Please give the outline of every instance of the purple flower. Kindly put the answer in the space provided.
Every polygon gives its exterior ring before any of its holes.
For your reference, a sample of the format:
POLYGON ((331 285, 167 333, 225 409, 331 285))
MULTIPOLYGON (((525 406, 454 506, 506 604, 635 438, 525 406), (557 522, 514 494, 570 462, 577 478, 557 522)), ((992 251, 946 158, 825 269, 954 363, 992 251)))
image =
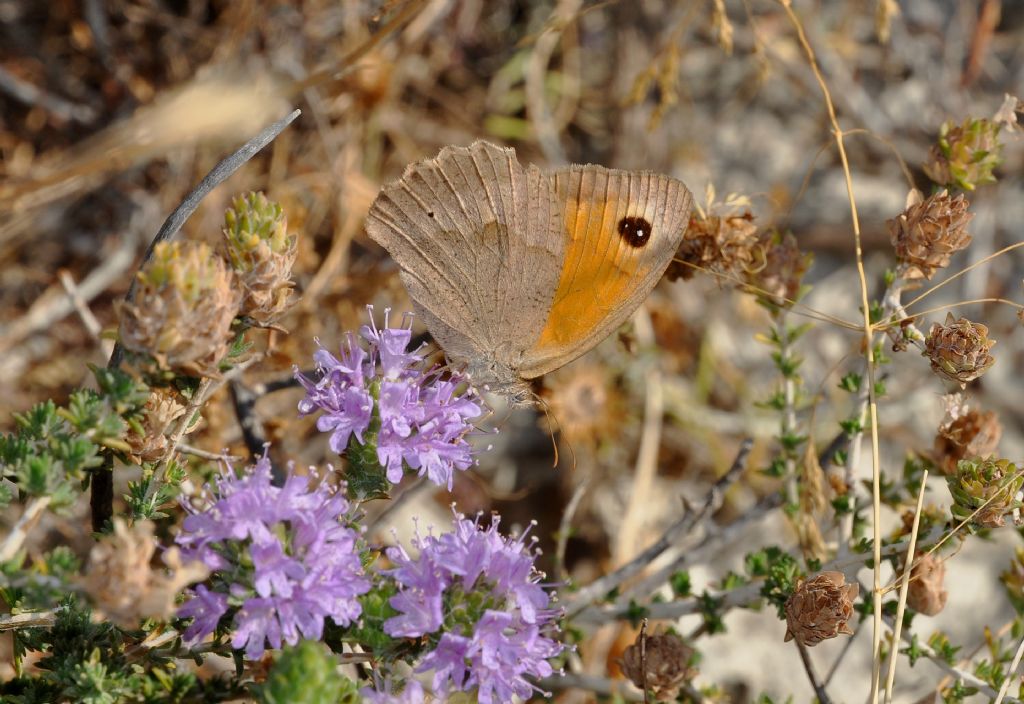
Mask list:
POLYGON ((426 701, 423 687, 417 680, 408 679, 400 693, 393 693, 394 686, 392 680, 386 680, 381 684, 380 689, 369 687, 365 687, 360 690, 362 701, 368 704, 422 704, 426 701))
POLYGON ((455 514, 453 531, 439 536, 419 536, 412 542, 419 555, 414 559, 400 546, 389 548, 386 554, 395 567, 384 572, 398 583, 399 592, 388 601, 399 614, 385 621, 383 630, 394 637, 426 638, 435 645, 421 662, 416 671, 434 670, 433 689, 436 693, 477 688, 481 704, 508 701, 514 696, 528 698, 537 690, 527 678, 547 677, 553 670, 548 660, 561 653, 563 646, 544 633, 553 629, 560 612, 552 607, 550 594, 540 582, 543 576, 534 567, 536 553, 527 548, 526 533, 506 539, 498 531, 500 520, 496 515, 490 527, 483 530, 476 521, 455 514))
POLYGON ((294 645, 300 638, 320 639, 325 617, 344 627, 362 614, 358 596, 367 592, 371 585, 362 568, 355 531, 341 522, 350 504, 321 477, 312 487, 311 477, 290 473, 283 487, 272 486, 270 460, 265 456, 239 476, 229 469, 223 471, 210 491, 209 505, 199 511, 186 504, 188 515, 176 540, 185 559, 199 559, 212 569, 211 588, 199 585, 177 615, 194 619, 184 637, 194 643, 215 631, 222 616, 234 608, 231 624, 233 648, 244 648, 247 658, 258 659, 266 647, 279 648, 283 642, 294 645))
POLYGON ((483 408, 479 399, 462 377, 443 378, 438 370, 423 370, 424 355, 418 350, 408 350, 412 335, 410 326, 390 328, 387 308, 383 328, 376 328, 371 309, 370 325, 361 327, 359 334, 368 349, 363 349, 355 335, 348 333, 338 359, 322 348, 313 356, 321 375, 318 380, 308 379, 296 370, 296 377, 307 392, 298 407, 301 415, 321 412, 316 424, 319 430, 331 433, 328 446, 339 454, 348 452, 350 471, 359 471, 353 464, 353 448, 369 446, 374 450, 377 463, 390 483, 399 483, 407 468, 451 491, 454 471, 468 469, 473 463, 473 450, 466 437, 475 429, 471 421, 480 416, 483 408))

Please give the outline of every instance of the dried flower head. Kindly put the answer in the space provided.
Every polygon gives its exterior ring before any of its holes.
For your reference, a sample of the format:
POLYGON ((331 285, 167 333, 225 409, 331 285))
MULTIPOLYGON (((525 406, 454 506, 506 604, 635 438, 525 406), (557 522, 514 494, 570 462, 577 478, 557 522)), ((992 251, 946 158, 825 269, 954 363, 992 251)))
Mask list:
POLYGON ((953 198, 944 190, 921 201, 919 192, 914 192, 917 196, 899 217, 887 221, 892 244, 900 264, 899 274, 907 280, 931 279, 938 269, 948 266, 952 254, 967 247, 972 239, 966 228, 974 215, 968 212, 969 203, 961 193, 953 198))
POLYGON ((129 528, 123 520, 116 518, 114 522, 114 532, 103 537, 91 550, 87 569, 80 584, 94 605, 115 623, 126 629, 137 628, 140 621, 148 618, 167 619, 174 614, 178 594, 185 586, 207 578, 210 569, 195 560, 183 565, 177 548, 168 549, 163 555, 163 561, 169 570, 155 569, 151 563, 157 545, 153 535, 153 523, 140 521, 129 528))
POLYGON ((213 487, 207 487, 207 505, 198 509, 186 503, 187 516, 176 540, 186 557, 202 561, 213 572, 209 587, 200 584, 178 612, 179 617, 195 619, 184 634, 185 641, 196 642, 216 631, 222 617, 231 612, 232 648, 245 650, 247 659, 260 659, 267 644, 279 649, 283 642, 293 645, 301 638, 320 640, 326 617, 345 627, 362 614, 358 596, 370 590, 357 547, 358 534, 344 522, 350 507, 343 494, 322 477, 299 475, 291 471, 282 487, 272 485, 270 461, 265 457, 239 475, 226 467, 213 487))
POLYGON ((280 205, 267 199, 261 192, 235 198, 232 209, 225 211, 224 246, 226 257, 240 280, 244 293, 240 313, 264 325, 274 323, 290 305, 289 297, 294 284, 291 273, 297 252, 297 237, 287 235, 287 220, 280 205))
POLYGON ((467 470, 473 463, 473 449, 466 437, 475 430, 472 421, 482 414, 482 402, 462 378, 454 375, 444 379, 439 370, 423 370, 424 355, 418 350, 407 350, 412 336, 410 325, 389 328, 389 308, 386 312, 383 329, 376 328, 371 309, 371 324, 359 330, 368 350, 350 332, 338 358, 322 348, 313 356, 321 373, 319 380, 308 379, 296 370, 296 377, 306 390, 306 396, 299 404, 300 414, 322 413, 317 421, 318 430, 331 433, 328 446, 335 452, 345 455, 349 462, 349 482, 362 494, 365 476, 383 469, 388 483, 399 483, 408 468, 451 490, 454 470, 467 470))
POLYGON ((841 634, 852 635, 853 631, 848 624, 853 615, 853 603, 858 594, 859 584, 845 584, 845 577, 841 572, 830 571, 821 573, 809 580, 800 580, 794 593, 790 596, 785 605, 787 628, 784 641, 795 639, 804 646, 812 646, 841 634))
POLYGON ((723 203, 715 203, 715 188, 710 183, 707 188, 704 207, 696 204, 683 240, 675 257, 682 262, 673 262, 669 267, 666 274, 670 280, 691 278, 698 268, 738 278, 748 271, 757 268, 759 262, 757 232, 753 216, 749 210, 750 202, 748 198, 735 194, 729 194, 723 203))
POLYGON ((215 255, 205 243, 175 241, 158 243, 150 259, 138 274, 135 302, 124 304, 121 310, 120 339, 126 349, 152 356, 163 366, 189 374, 210 376, 217 374, 217 364, 227 353, 231 324, 238 311, 240 296, 234 284, 233 276, 223 259, 215 255))
POLYGON ((998 137, 1001 124, 985 119, 975 119, 967 118, 960 127, 949 121, 942 125, 938 141, 930 150, 928 160, 923 166, 925 172, 932 181, 941 186, 958 188, 965 191, 973 191, 977 186, 996 181, 993 171, 1002 162, 1001 147, 998 137))
POLYGON ((944 608, 949 594, 943 587, 944 578, 946 569, 944 561, 934 554, 923 554, 919 553, 911 572, 907 595, 907 605, 918 612, 930 616, 938 614, 944 608))
POLYGON ((933 323, 925 342, 924 355, 930 359, 932 369, 935 373, 959 384, 963 387, 966 383, 979 377, 996 361, 988 352, 996 341, 988 338, 988 327, 982 324, 972 322, 962 317, 955 321, 952 314, 947 314, 945 324, 933 323))
POLYGON ((995 412, 991 411, 983 412, 962 405, 947 412, 947 416, 939 427, 934 444, 934 457, 936 465, 947 476, 955 474, 958 462, 963 459, 975 457, 988 458, 995 451, 1002 433, 1002 427, 995 412))
POLYGON ((648 636, 638 635, 635 643, 626 648, 619 663, 624 674, 639 688, 652 692, 657 700, 674 700, 682 684, 691 680, 697 675, 697 669, 691 665, 695 650, 685 644, 682 638, 674 634, 667 634, 648 636))
POLYGON ((954 502, 951 508, 954 518, 959 521, 970 519, 975 525, 991 528, 1003 526, 1008 513, 1018 514, 1021 504, 1021 490, 1024 480, 1014 464, 1005 459, 979 459, 962 460, 958 463, 956 475, 946 478, 954 502))
POLYGON ((621 422, 621 416, 618 412, 616 399, 606 372, 601 365, 582 363, 565 368, 545 379, 547 386, 546 394, 554 427, 571 443, 579 442, 594 446, 615 430, 617 423, 621 422))
POLYGON ((757 248, 761 255, 760 264, 747 271, 745 278, 750 285, 758 289, 755 293, 762 299, 766 300, 774 306, 788 308, 802 296, 802 279, 813 259, 813 255, 801 253, 796 238, 790 233, 784 233, 774 230, 762 233, 757 240, 757 248))
MULTIPOLYGON (((152 389, 143 410, 143 417, 141 423, 130 425, 128 434, 125 439, 131 449, 130 455, 133 462, 153 462, 162 457, 168 445, 167 434, 173 422, 180 418, 185 412, 186 406, 182 397, 175 389, 168 387, 157 387, 152 389)), ((197 416, 192 424, 184 433, 192 432, 198 425, 201 419, 197 416)))

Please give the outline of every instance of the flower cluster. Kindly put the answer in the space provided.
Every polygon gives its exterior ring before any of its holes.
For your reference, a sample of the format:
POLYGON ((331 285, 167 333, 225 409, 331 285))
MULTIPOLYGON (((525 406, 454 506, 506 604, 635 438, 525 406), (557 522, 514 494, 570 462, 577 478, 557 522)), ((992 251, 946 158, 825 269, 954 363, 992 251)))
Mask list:
POLYGON ((1005 516, 1012 513, 1015 524, 1021 525, 1018 514, 1021 507, 1021 492, 1024 487, 1024 477, 1015 464, 1005 459, 975 459, 958 461, 956 474, 946 478, 954 502, 951 509, 954 518, 959 521, 970 520, 977 526, 988 528, 996 528, 1005 525, 1005 516))
POLYGON ((373 321, 371 308, 371 325, 361 327, 360 335, 367 344, 366 350, 350 332, 338 358, 322 347, 313 355, 321 376, 315 382, 296 371, 296 377, 306 390, 306 397, 298 404, 301 415, 322 412, 317 421, 318 430, 331 433, 328 446, 335 452, 346 455, 351 469, 367 456, 385 470, 387 481, 398 484, 408 467, 439 485, 452 489, 454 469, 465 470, 473 464, 473 450, 466 437, 473 429, 472 420, 481 415, 482 405, 472 389, 461 390, 465 383, 458 377, 444 378, 438 370, 423 371, 424 355, 418 350, 408 351, 412 333, 409 326, 390 328, 386 309, 384 328, 378 329, 373 321))
POLYGON ((364 574, 357 547, 357 532, 341 522, 350 507, 345 497, 322 481, 311 487, 311 477, 290 473, 282 487, 272 486, 270 461, 265 457, 239 476, 229 469, 218 477, 211 504, 200 511, 186 506, 189 514, 177 539, 185 559, 199 560, 214 572, 210 586, 197 586, 192 599, 183 605, 177 615, 194 618, 184 637, 193 643, 215 631, 222 618, 231 611, 232 646, 253 660, 261 657, 267 642, 274 648, 296 643, 300 637, 316 640, 321 637, 326 616, 342 627, 359 618, 362 609, 356 597, 369 591, 371 584, 364 574))
POLYGON ((559 615, 533 564, 537 554, 526 548, 526 534, 505 538, 498 533, 498 519, 486 530, 477 522, 456 514, 453 531, 439 536, 419 537, 413 543, 419 554, 413 559, 402 546, 389 548, 386 554, 396 568, 385 571, 400 587, 389 603, 400 613, 384 622, 384 631, 394 637, 427 638, 432 648, 419 665, 418 671, 434 670, 432 688, 435 694, 477 689, 480 704, 508 701, 514 696, 529 698, 537 689, 527 678, 546 678, 554 672, 548 660, 562 652, 562 645, 545 634, 559 615))

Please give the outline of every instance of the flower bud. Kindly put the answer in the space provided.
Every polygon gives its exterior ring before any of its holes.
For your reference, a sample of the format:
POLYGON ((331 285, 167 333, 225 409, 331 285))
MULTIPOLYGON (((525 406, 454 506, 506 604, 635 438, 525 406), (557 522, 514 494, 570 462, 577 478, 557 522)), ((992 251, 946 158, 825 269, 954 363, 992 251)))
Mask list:
POLYGON ((972 239, 965 229, 974 215, 966 210, 969 204, 962 194, 950 198, 948 191, 944 190, 922 201, 909 205, 903 213, 896 218, 887 220, 891 241, 901 265, 900 275, 907 279, 931 279, 937 270, 948 266, 952 254, 967 247, 972 239))
POLYGON ((174 241, 158 243, 150 259, 138 274, 135 303, 125 303, 121 308, 120 341, 127 350, 151 355, 163 366, 189 374, 211 376, 217 375, 217 364, 227 352, 231 324, 238 310, 239 295, 233 284, 233 277, 225 262, 204 243, 174 241))
POLYGON ((954 321, 952 314, 947 314, 945 324, 934 323, 925 341, 924 355, 930 359, 932 370, 937 374, 959 383, 963 387, 966 383, 979 377, 996 361, 988 352, 996 341, 988 338, 988 329, 986 325, 973 323, 963 317, 954 321))
POLYGON ((795 639, 804 646, 813 646, 824 640, 832 638, 841 633, 849 635, 854 633, 847 623, 853 617, 853 601, 858 596, 859 584, 845 584, 845 577, 841 572, 830 571, 821 573, 809 580, 800 580, 794 593, 790 596, 785 605, 787 628, 784 641, 795 639))
POLYGON ((977 186, 996 181, 993 171, 1002 162, 1001 149, 998 137, 1001 124, 985 119, 974 119, 968 118, 959 127, 948 121, 942 125, 938 141, 930 150, 928 160, 922 167, 930 179, 941 186, 958 188, 965 191, 973 191, 977 186))
POLYGON ((287 220, 280 205, 267 199, 262 193, 251 193, 235 199, 233 207, 225 212, 224 247, 226 256, 242 284, 244 295, 241 305, 241 313, 261 324, 272 324, 290 305, 289 297, 294 284, 290 276, 297 252, 297 237, 287 235, 287 220))
POLYGON ((698 671, 690 665, 695 651, 685 644, 681 638, 674 634, 667 634, 649 636, 639 635, 635 643, 627 647, 620 661, 620 665, 625 675, 639 688, 651 691, 658 700, 674 700, 681 685, 695 677, 698 671))
POLYGON ((978 526, 991 528, 1004 526, 1006 514, 1019 509, 1021 505, 1019 496, 1024 480, 1014 464, 1005 459, 987 460, 978 459, 962 460, 958 463, 956 475, 946 478, 954 503, 951 508, 954 518, 960 521, 966 520, 973 515, 972 522, 978 526))

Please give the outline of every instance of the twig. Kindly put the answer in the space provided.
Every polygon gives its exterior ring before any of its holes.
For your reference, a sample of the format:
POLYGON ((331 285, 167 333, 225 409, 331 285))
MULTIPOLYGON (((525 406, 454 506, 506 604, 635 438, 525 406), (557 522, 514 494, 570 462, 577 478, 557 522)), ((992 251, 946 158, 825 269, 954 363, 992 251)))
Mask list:
POLYGON ((371 533, 390 516, 421 491, 430 487, 425 477, 419 477, 412 482, 399 494, 388 502, 384 508, 367 526, 367 534, 371 533))
POLYGON ((871 696, 871 704, 877 704, 880 672, 881 626, 882 619, 880 538, 881 532, 880 459, 875 391, 875 365, 867 281, 865 271, 859 219, 849 162, 845 148, 842 129, 839 124, 829 88, 822 74, 813 50, 806 36, 802 23, 792 7, 791 0, 779 0, 796 30, 798 38, 823 95, 845 178, 850 207, 855 249, 855 258, 860 286, 864 341, 866 345, 865 354, 867 365, 869 409, 872 449, 873 538, 875 546, 873 604, 873 658, 871 696))
MULTIPOLYGON (((644 616, 653 620, 673 620, 687 615, 700 613, 703 607, 696 597, 665 602, 656 602, 643 606, 644 616)), ((581 612, 572 618, 576 625, 588 624, 599 624, 614 620, 634 619, 636 607, 632 605, 620 606, 616 605, 604 607, 596 606, 581 612)), ((751 582, 735 589, 709 596, 719 602, 718 608, 724 610, 751 605, 761 599, 760 589, 762 585, 758 582, 751 582)))
POLYGON ((554 692, 572 689, 578 689, 588 691, 600 697, 620 697, 626 701, 643 702, 643 696, 624 680, 615 680, 605 677, 580 673, 567 673, 546 678, 537 682, 538 687, 548 692, 554 692))
POLYGON ((819 704, 832 704, 831 700, 824 686, 818 679, 806 647, 797 640, 795 640, 805 671, 817 697, 819 704))
POLYGON ((8 614, 0 615, 0 632, 25 628, 36 627, 51 627, 56 623, 57 610, 50 610, 41 612, 30 612, 15 614, 8 614))
POLYGON ((651 594, 663 584, 674 574, 689 564, 699 563, 702 554, 722 543, 730 541, 736 534, 751 522, 761 518, 783 504, 783 498, 780 492, 773 492, 749 509, 745 510, 736 520, 725 526, 716 526, 708 531, 697 543, 679 552, 678 556, 654 572, 622 591, 620 597, 615 601, 615 606, 628 606, 629 602, 638 594, 643 595, 651 594))
POLYGON ((580 0, 564 0, 558 2, 551 19, 552 25, 538 37, 527 61, 525 72, 525 89, 528 114, 536 132, 536 137, 549 164, 559 166, 567 162, 566 156, 559 139, 559 133, 554 124, 553 117, 547 105, 545 94, 547 83, 547 70, 550 59, 560 40, 564 24, 572 21, 581 4, 580 0))
POLYGON ((217 453, 204 450, 185 443, 178 443, 178 449, 181 453, 191 455, 203 459, 214 461, 222 461, 237 462, 243 460, 241 456, 229 454, 226 452, 217 453))
MULTIPOLYGON (((916 509, 914 516, 911 533, 899 595, 894 631, 894 641, 898 642, 901 634, 911 573, 913 565, 926 485, 929 471, 924 470, 922 477, 916 509)), ((898 648, 894 647, 890 654, 885 693, 885 704, 892 704, 892 693, 895 677, 898 648)))
POLYGON ((558 531, 556 549, 554 559, 555 573, 564 581, 568 581, 569 575, 565 568, 565 557, 572 526, 572 521, 590 485, 592 477, 588 476, 576 486, 573 493, 562 514, 558 531))
POLYGON ((59 279, 73 305, 76 312, 89 333, 96 342, 100 344, 105 356, 109 356, 113 348, 113 341, 101 339, 102 326, 90 310, 72 276, 67 270, 62 269, 58 273, 59 279))
POLYGON ((38 106, 65 121, 73 121, 87 125, 93 123, 97 117, 97 111, 88 105, 76 104, 47 92, 24 80, 12 74, 0 65, 0 89, 16 100, 28 106, 38 106))
POLYGON ((1001 686, 997 696, 993 704, 1001 704, 1009 688, 1010 684, 1024 654, 1024 639, 1022 639, 1018 647, 1005 678, 1001 686))
MULTIPOLYGON (((259 394, 236 378, 228 383, 237 420, 241 429, 245 444, 251 459, 259 458, 264 452, 268 442, 262 422, 255 408, 259 394)), ((275 467, 272 473, 275 480, 284 478, 275 467)))
POLYGON ((640 649, 641 688, 643 692, 643 698, 644 704, 648 704, 649 700, 646 665, 647 628, 649 619, 645 618, 642 621, 639 635, 640 649))
POLYGON ((0 563, 11 561, 20 549, 32 527, 51 502, 51 496, 35 496, 28 501, 23 512, 9 534, 0 545, 0 563))
POLYGON ((746 459, 752 447, 752 441, 746 438, 742 443, 736 458, 727 473, 714 484, 704 499, 704 507, 698 511, 689 511, 671 525, 655 543, 636 556, 633 560, 614 571, 595 580, 571 596, 565 604, 565 613, 571 617, 580 612, 596 599, 600 598, 627 580, 638 574, 650 563, 680 539, 696 527, 703 517, 712 513, 720 507, 726 490, 737 480, 745 466, 746 459))
MULTIPOLYGON (((42 295, 23 316, 9 324, 0 327, 0 352, 10 349, 26 337, 38 331, 48 328, 55 322, 62 319, 75 310, 75 301, 67 296, 59 294, 59 290, 55 287, 42 295)), ((130 266, 135 255, 136 239, 129 236, 120 236, 120 245, 77 286, 78 295, 84 305, 101 293, 130 266)))
MULTIPOLYGON (((629 498, 612 550, 613 566, 617 567, 627 561, 633 555, 643 518, 648 512, 649 497, 657 471, 657 462, 663 427, 664 397, 662 386, 662 375, 656 362, 652 361, 648 364, 644 377, 644 388, 645 400, 641 435, 629 498)), ((639 344, 646 346, 654 344, 654 332, 650 316, 642 306, 634 317, 639 344)))

